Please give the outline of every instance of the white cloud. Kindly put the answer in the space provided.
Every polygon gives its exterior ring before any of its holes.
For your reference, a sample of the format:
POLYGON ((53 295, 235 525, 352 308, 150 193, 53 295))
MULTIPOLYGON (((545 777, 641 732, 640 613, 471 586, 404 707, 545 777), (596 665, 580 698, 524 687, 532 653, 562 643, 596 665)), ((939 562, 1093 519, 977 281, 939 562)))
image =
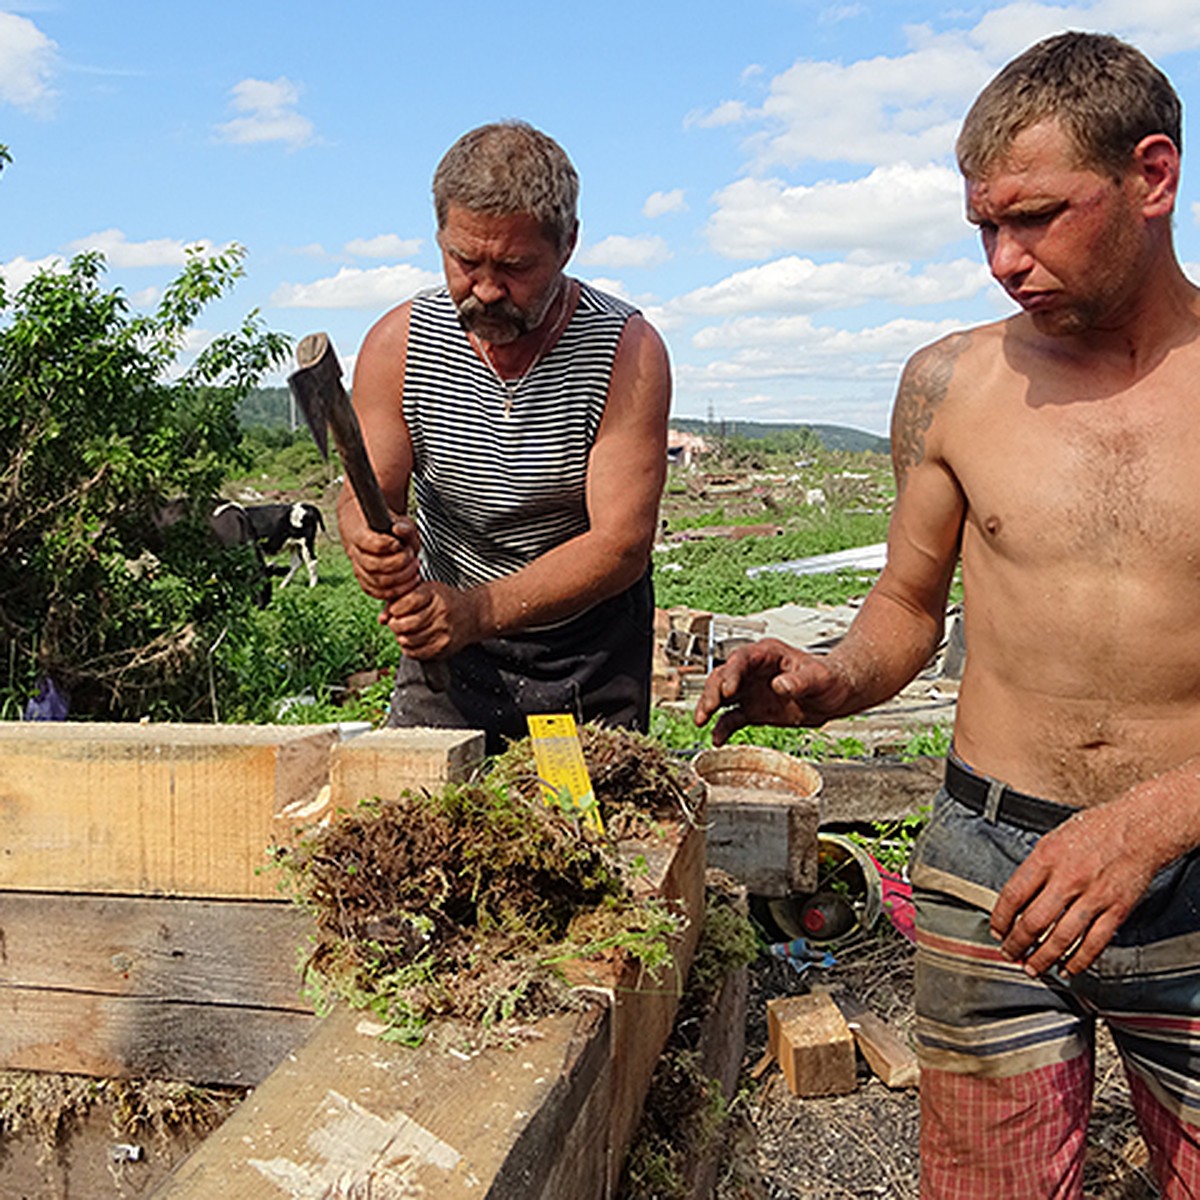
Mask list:
POLYGON ((213 244, 207 241, 185 241, 163 238, 131 243, 122 231, 114 228, 90 234, 67 244, 67 249, 71 254, 89 251, 100 251, 110 266, 120 268, 136 268, 170 266, 182 266, 187 260, 186 248, 196 246, 207 252, 213 244))
POLYGON ((657 236, 632 237, 620 235, 610 235, 600 241, 580 249, 576 260, 583 265, 617 268, 642 268, 657 265, 670 259, 671 253, 664 239, 657 236))
MULTIPOLYGON (((706 112, 689 115, 686 124, 710 128, 742 124, 751 133, 746 145, 756 172, 774 166, 794 167, 804 162, 841 162, 877 165, 905 161, 918 164, 941 160, 950 153, 963 112, 980 89, 1002 64, 1040 38, 1070 28, 1102 30, 1127 38, 1150 55, 1176 54, 1200 47, 1200 0, 1146 0, 1135 5, 1123 0, 1058 5, 1021 0, 985 10, 974 26, 939 33, 920 23, 904 27, 910 48, 903 54, 843 62, 801 59, 769 81, 766 98, 759 104, 728 98, 706 112)), ((856 5, 844 5, 842 15, 855 15, 856 5)))
POLYGON ((961 301, 975 296, 988 287, 991 278, 984 266, 969 259, 927 264, 917 271, 904 262, 864 263, 842 261, 819 264, 805 258, 790 256, 730 275, 719 282, 682 295, 664 306, 670 315, 733 316, 757 312, 806 313, 848 308, 870 301, 888 301, 910 305, 961 301))
POLYGON ((0 12, 0 101, 22 109, 34 111, 44 109, 54 95, 50 81, 57 63, 57 45, 26 18, 9 12, 0 12))
POLYGON ((643 206, 643 215, 652 219, 668 214, 686 211, 688 206, 685 201, 683 188, 676 188, 668 191, 656 191, 647 198, 643 206))
POLYGON ((419 252, 423 241, 419 238, 404 239, 395 234, 382 234, 374 237, 353 239, 345 244, 344 248, 347 253, 357 257, 384 259, 391 258, 408 258, 419 252))
POLYGON ((217 134, 223 140, 238 144, 255 144, 278 141, 296 149, 311 143, 315 136, 313 123, 294 109, 299 101, 300 89, 284 76, 271 82, 247 77, 231 89, 233 109, 243 114, 217 127, 217 134))
POLYGON ((716 208, 706 231, 714 251, 731 258, 761 258, 786 250, 850 250, 878 255, 928 255, 969 232, 963 220, 962 182, 956 172, 942 166, 915 167, 902 163, 877 168, 864 178, 848 182, 824 181, 811 186, 788 186, 779 179, 743 178, 721 190, 715 197, 716 208))
POLYGON ((949 154, 963 109, 991 73, 995 65, 960 35, 937 38, 929 44, 902 56, 865 59, 847 64, 829 61, 801 60, 771 80, 767 97, 759 107, 727 101, 694 122, 707 127, 737 123, 759 127, 748 145, 757 170, 773 165, 793 167, 807 161, 868 163, 874 165, 899 162, 927 163, 949 154))
POLYGON ((343 268, 334 276, 303 284, 283 284, 271 296, 271 304, 285 308, 359 308, 380 310, 409 298, 417 291, 441 283, 441 274, 415 268, 410 263, 369 269, 343 268))
POLYGON ((62 270, 65 264, 61 256, 54 255, 32 260, 20 256, 0 266, 0 274, 3 278, 6 291, 10 297, 39 273, 45 271, 62 270))

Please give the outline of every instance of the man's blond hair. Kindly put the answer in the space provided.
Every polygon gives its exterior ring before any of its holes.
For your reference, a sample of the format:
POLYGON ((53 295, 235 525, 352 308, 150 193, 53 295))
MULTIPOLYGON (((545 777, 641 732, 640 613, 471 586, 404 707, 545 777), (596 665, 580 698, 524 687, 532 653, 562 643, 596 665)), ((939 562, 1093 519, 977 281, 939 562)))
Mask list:
POLYGON ((1181 150, 1182 105, 1167 77, 1136 48, 1110 35, 1072 31, 1041 40, 1006 65, 981 92, 965 118, 956 146, 959 167, 966 179, 981 179, 1008 152, 1016 135, 1045 120, 1057 120, 1074 143, 1081 166, 1092 167, 1120 179, 1129 167, 1135 146, 1149 134, 1164 134, 1181 150))

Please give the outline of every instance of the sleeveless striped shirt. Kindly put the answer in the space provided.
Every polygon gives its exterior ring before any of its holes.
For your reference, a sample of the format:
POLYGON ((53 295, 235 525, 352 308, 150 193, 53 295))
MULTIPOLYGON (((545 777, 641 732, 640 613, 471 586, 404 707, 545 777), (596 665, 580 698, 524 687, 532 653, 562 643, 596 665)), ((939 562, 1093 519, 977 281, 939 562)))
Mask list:
POLYGON ((578 305, 558 341, 524 379, 506 416, 507 391, 471 347, 445 286, 418 294, 412 303, 402 405, 414 455, 413 483, 425 576, 464 589, 513 573, 548 550, 588 530, 585 490, 588 458, 603 414, 617 345, 633 307, 580 282, 578 305))

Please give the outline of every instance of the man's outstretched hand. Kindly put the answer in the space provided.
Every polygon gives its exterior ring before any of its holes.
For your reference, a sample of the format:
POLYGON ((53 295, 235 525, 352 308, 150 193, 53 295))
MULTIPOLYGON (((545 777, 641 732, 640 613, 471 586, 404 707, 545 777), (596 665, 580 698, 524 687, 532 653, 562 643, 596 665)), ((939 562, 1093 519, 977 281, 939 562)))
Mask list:
POLYGON ((830 666, 828 660, 795 648, 776 639, 767 638, 738 650, 709 676, 693 716, 698 727, 704 725, 719 710, 723 710, 713 730, 713 745, 721 746, 736 730, 748 725, 813 726, 840 715, 849 692, 845 678, 830 666))

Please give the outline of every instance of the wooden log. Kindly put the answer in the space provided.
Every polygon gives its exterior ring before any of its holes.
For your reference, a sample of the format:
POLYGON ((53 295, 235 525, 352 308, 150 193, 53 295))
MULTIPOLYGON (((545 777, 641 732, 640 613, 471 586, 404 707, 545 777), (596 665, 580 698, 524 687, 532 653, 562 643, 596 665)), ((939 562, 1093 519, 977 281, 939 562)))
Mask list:
POLYGON ((338 735, 335 727, 218 726, 39 723, 0 723, 0 889, 249 898, 276 896, 275 880, 261 874, 268 847, 292 830, 285 809, 310 809, 329 780, 329 752, 338 735))
POLYGON ((789 1088, 796 1096, 809 1097, 851 1093, 856 1088, 855 1045, 853 1035, 837 1006, 827 994, 811 994, 778 998, 767 1003, 769 1048, 780 1065, 789 1088))

